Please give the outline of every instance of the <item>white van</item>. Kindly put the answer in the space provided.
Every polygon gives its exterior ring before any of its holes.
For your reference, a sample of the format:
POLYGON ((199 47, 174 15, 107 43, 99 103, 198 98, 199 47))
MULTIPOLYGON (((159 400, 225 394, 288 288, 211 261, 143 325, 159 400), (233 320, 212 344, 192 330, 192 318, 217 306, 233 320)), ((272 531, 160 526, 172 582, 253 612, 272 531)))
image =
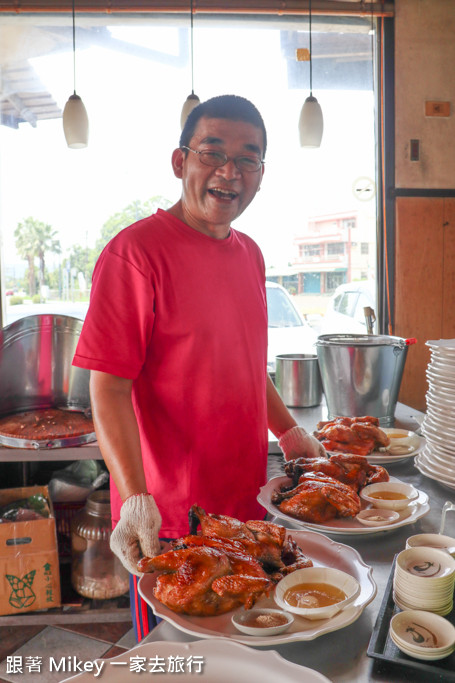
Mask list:
POLYGON ((337 287, 329 302, 326 312, 321 321, 320 334, 340 334, 344 333, 367 334, 367 329, 364 308, 369 307, 373 309, 376 316, 376 296, 375 283, 372 281, 359 281, 344 284, 337 287))

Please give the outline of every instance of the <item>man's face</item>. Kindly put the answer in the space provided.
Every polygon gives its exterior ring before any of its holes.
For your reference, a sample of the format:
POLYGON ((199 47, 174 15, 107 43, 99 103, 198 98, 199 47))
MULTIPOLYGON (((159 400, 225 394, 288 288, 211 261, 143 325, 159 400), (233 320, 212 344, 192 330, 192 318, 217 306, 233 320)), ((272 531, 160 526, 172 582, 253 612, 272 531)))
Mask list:
POLYGON ((203 118, 198 122, 195 132, 188 145, 191 149, 199 151, 206 150, 224 152, 229 158, 225 165, 217 168, 204 165, 197 154, 184 150, 174 150, 173 165, 175 175, 182 179, 182 195, 181 202, 184 219, 187 224, 203 233, 222 239, 228 235, 231 222, 241 214, 252 200, 259 188, 263 174, 263 166, 257 171, 238 171, 232 159, 241 156, 263 158, 263 135, 260 129, 249 123, 224 119, 203 118))

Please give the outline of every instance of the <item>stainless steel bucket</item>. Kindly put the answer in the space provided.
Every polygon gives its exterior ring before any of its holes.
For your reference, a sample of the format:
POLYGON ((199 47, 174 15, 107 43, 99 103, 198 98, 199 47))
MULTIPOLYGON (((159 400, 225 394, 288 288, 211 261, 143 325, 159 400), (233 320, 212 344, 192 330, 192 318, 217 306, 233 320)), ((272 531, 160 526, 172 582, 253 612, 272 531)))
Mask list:
POLYGON ((366 335, 331 334, 319 336, 316 345, 324 392, 327 403, 329 420, 339 416, 356 416, 369 415, 377 417, 382 426, 392 426, 394 422, 394 415, 408 350, 406 340, 398 337, 377 335, 366 335))
POLYGON ((283 354, 276 357, 276 370, 275 381, 277 389, 286 406, 291 407, 308 407, 319 405, 322 399, 322 385, 317 356, 308 354, 283 354))

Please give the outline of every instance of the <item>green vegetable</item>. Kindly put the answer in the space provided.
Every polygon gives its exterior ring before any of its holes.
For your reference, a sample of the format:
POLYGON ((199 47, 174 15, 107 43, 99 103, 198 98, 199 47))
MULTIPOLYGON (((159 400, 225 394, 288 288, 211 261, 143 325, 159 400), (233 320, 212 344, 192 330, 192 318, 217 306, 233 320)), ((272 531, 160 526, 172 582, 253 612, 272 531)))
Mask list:
POLYGON ((50 514, 49 503, 44 495, 39 493, 25 498, 16 500, 9 503, 0 508, 0 518, 9 521, 15 521, 19 509, 29 509, 33 510, 39 514, 44 518, 48 518, 50 514))

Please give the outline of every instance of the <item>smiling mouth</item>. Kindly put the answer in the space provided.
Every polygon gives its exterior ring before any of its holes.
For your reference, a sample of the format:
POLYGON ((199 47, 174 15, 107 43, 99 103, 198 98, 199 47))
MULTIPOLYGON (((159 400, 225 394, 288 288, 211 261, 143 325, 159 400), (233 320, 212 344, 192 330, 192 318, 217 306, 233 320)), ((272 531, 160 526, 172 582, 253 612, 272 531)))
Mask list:
POLYGON ((226 201, 231 201, 237 198, 238 194, 236 192, 219 188, 212 188, 208 190, 209 194, 214 197, 226 201))

